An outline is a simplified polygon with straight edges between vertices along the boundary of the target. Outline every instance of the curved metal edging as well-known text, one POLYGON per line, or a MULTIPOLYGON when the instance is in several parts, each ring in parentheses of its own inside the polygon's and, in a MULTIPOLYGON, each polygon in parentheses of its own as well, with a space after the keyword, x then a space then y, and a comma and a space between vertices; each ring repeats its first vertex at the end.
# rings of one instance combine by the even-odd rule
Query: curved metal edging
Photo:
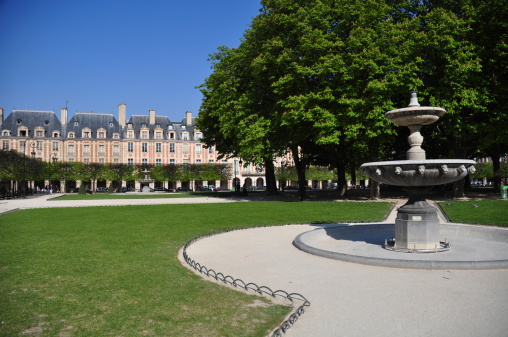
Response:
MULTIPOLYGON (((272 290, 266 286, 259 286, 252 282, 246 283, 240 279, 236 279, 230 275, 224 276, 224 274, 208 268, 194 260, 188 255, 187 250, 188 247, 195 242, 201 239, 215 235, 233 231, 232 229, 223 231, 194 238, 184 244, 182 254, 185 261, 188 265, 198 272, 223 283, 233 285, 235 288, 240 287, 247 292, 248 290, 252 290, 262 296, 265 295, 275 298, 276 296, 283 297, 293 302, 296 300, 303 302, 297 309, 291 313, 286 320, 279 324, 279 327, 273 332, 271 337, 282 337, 286 332, 298 319, 306 310, 303 308, 310 306, 310 302, 302 295, 298 293, 289 293, 283 290, 272 290)), ((233 230, 240 230, 246 228, 241 228, 233 230)))

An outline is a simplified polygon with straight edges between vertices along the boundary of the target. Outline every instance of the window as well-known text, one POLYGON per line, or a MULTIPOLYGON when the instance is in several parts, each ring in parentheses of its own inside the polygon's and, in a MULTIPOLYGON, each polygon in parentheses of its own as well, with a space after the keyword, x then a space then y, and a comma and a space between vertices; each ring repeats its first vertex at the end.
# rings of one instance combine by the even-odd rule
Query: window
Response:
POLYGON ((41 130, 37 130, 36 133, 36 137, 43 137, 43 131, 41 130))
POLYGON ((112 127, 114 127, 114 123, 112 122, 110 122, 109 126, 112 127))
POLYGON ((189 154, 189 145, 190 144, 187 143, 183 144, 183 154, 189 154))
POLYGON ((148 161, 145 157, 143 160, 142 158, 142 163, 143 165, 147 165, 148 163, 148 161))
POLYGON ((215 160, 211 159, 207 162, 212 163, 214 163, 214 161, 215 160))
POLYGON ((196 141, 198 141, 202 138, 202 134, 200 133, 196 133, 195 138, 196 141))
POLYGON ((156 159, 156 166, 158 166, 162 165, 161 159, 156 159))
POLYGON ((59 143, 57 142, 53 142, 52 145, 52 151, 58 151, 59 149, 59 143))
POLYGON ((128 152, 133 152, 133 144, 134 143, 130 142, 128 144, 128 152))
POLYGON ((54 138, 58 138, 59 137, 59 133, 57 132, 56 131, 53 135, 54 138))
POLYGON ((37 150, 42 151, 43 147, 43 145, 42 141, 37 141, 37 150))
POLYGON ((155 133, 155 139, 162 139, 162 132, 158 131, 155 133))
POLYGON ((132 138, 130 139, 134 138, 134 132, 133 130, 129 130, 127 133, 127 138, 132 138))
POLYGON ((2 150, 7 151, 9 150, 9 142, 8 140, 4 140, 2 143, 2 150))
POLYGON ((128 165, 134 165, 133 159, 131 158, 129 158, 128 161, 128 165))
POLYGON ((209 149, 209 154, 214 154, 214 148, 212 145, 209 149))
POLYGON ((1 135, 5 136, 9 136, 9 131, 3 131, 3 134, 1 135))
POLYGON ((169 134, 169 138, 172 139, 176 138, 175 137, 175 133, 174 132, 170 132, 169 134))
POLYGON ((114 158, 114 163, 119 163, 119 159, 118 158, 114 158))
POLYGON ((118 133, 114 133, 113 136, 114 139, 119 139, 120 138, 118 133))
POLYGON ((68 135, 68 138, 75 138, 75 134, 72 132, 71 131, 68 135))
POLYGON ((141 133, 141 137, 142 139, 146 139, 150 138, 148 136, 148 131, 142 131, 141 133))
POLYGON ((104 156, 105 154, 105 145, 99 145, 98 154, 100 156, 104 156))
POLYGON ((173 125, 168 125, 168 130, 173 130, 173 125))
POLYGON ((106 132, 104 131, 99 131, 98 134, 98 138, 106 138, 106 132))
POLYGON ((91 155, 90 154, 90 145, 83 145, 83 154, 87 156, 91 155))
POLYGON ((78 120, 77 122, 76 120, 74 123, 74 126, 78 126, 79 124, 78 120))
POLYGON ((174 165, 175 163, 175 159, 171 159, 170 158, 169 163, 174 165))
POLYGON ((169 152, 171 153, 175 153, 175 143, 170 143, 169 146, 169 152))
POLYGON ((196 144, 196 154, 201 154, 202 152, 202 144, 196 144))
POLYGON ((70 156, 74 156, 75 154, 75 149, 74 145, 68 145, 68 155, 70 156))
POLYGON ((102 164, 104 163, 104 158, 99 158, 99 163, 103 163, 102 164))
POLYGON ((156 143, 156 151, 157 153, 161 153, 162 151, 162 143, 156 143))
POLYGON ((185 125, 181 125, 181 129, 184 130, 186 129, 186 126, 185 125))
POLYGON ((146 123, 142 123, 141 127, 143 127, 143 128, 147 126, 146 123))
POLYGON ((115 156, 119 156, 120 152, 119 154, 119 145, 114 145, 113 148, 113 155, 115 156))
POLYGON ((148 143, 142 143, 142 151, 143 153, 147 153, 148 151, 148 143))
POLYGON ((84 129, 82 132, 82 138, 91 138, 91 131, 88 129, 84 129))
POLYGON ((184 140, 188 140, 188 132, 187 134, 186 132, 182 134, 182 139, 184 140))
POLYGON ((68 158, 68 162, 74 162, 74 158, 68 158))
POLYGON ((89 163, 90 162, 89 158, 84 158, 83 161, 85 163, 89 163))
POLYGON ((202 163, 201 160, 202 159, 197 159, 196 162, 196 164, 200 165, 202 163))

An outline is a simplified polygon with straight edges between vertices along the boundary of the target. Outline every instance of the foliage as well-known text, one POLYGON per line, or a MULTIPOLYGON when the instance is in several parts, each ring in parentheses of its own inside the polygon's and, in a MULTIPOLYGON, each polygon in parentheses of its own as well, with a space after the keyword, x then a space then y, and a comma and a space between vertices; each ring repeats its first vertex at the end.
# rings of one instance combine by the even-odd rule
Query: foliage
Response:
MULTIPOLYGON (((481 163, 475 164, 476 172, 471 174, 470 175, 471 178, 494 178, 493 162, 487 162, 485 163, 481 163)), ((508 164, 507 162, 503 162, 500 166, 500 173, 501 177, 508 177, 508 164)))
POLYGON ((263 0, 260 14, 254 18, 239 48, 221 47, 211 58, 214 71, 200 88, 204 96, 197 125, 204 131, 206 144, 217 146, 221 152, 240 155, 249 161, 266 160, 290 149, 301 186, 305 181, 305 169, 310 163, 336 168, 339 182, 344 185, 347 170, 351 172, 364 160, 392 159, 401 149, 393 137, 396 128, 382 116, 385 111, 407 105, 407 90, 419 90, 422 102, 448 109, 441 122, 422 130, 430 135, 425 139, 430 157, 470 157, 479 151, 497 154, 506 149, 508 134, 506 129, 507 51, 507 1, 489 2, 468 0, 459 2, 402 0, 397 1, 263 0))

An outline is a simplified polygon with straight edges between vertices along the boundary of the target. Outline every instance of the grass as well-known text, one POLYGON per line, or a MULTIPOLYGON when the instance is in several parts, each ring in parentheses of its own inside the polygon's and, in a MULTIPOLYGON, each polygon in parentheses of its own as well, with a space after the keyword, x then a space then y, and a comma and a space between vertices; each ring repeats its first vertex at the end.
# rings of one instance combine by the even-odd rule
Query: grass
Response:
POLYGON ((266 299, 267 305, 251 305, 259 302, 259 298, 205 281, 181 265, 177 258, 178 249, 187 241, 197 236, 229 228, 298 223, 339 222, 369 220, 381 221, 392 205, 387 203, 312 202, 253 202, 249 203, 65 208, 54 208, 17 211, 0 216, 0 336, 30 335, 48 336, 265 336, 268 330, 276 326, 289 311, 287 307, 271 304, 266 299))
POLYGON ((68 194, 54 198, 57 200, 91 200, 114 199, 143 199, 166 198, 171 198, 194 197, 200 197, 211 196, 207 194, 201 194, 188 192, 175 194, 171 193, 158 193, 136 194, 129 194, 119 193, 111 194, 107 193, 87 194, 68 194))
POLYGON ((454 201, 440 202, 439 204, 450 220, 455 223, 479 224, 497 226, 508 226, 508 201, 504 200, 476 200, 474 201, 454 201))

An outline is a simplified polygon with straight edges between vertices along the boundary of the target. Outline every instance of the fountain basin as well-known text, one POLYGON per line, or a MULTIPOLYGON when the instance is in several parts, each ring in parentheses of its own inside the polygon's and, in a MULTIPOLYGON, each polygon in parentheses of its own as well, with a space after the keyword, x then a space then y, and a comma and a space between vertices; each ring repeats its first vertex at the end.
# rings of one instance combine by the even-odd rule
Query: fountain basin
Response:
POLYGON ((363 174, 367 175, 372 179, 385 184, 399 186, 432 186, 450 183, 464 178, 469 173, 475 172, 474 164, 475 160, 457 159, 436 159, 432 160, 411 160, 389 161, 372 162, 362 164, 360 168, 363 170, 363 174))
POLYGON ((431 124, 435 122, 446 112, 445 109, 437 107, 413 106, 409 106, 411 107, 402 108, 389 111, 385 113, 385 117, 390 120, 395 124, 400 126, 425 125, 431 124))

